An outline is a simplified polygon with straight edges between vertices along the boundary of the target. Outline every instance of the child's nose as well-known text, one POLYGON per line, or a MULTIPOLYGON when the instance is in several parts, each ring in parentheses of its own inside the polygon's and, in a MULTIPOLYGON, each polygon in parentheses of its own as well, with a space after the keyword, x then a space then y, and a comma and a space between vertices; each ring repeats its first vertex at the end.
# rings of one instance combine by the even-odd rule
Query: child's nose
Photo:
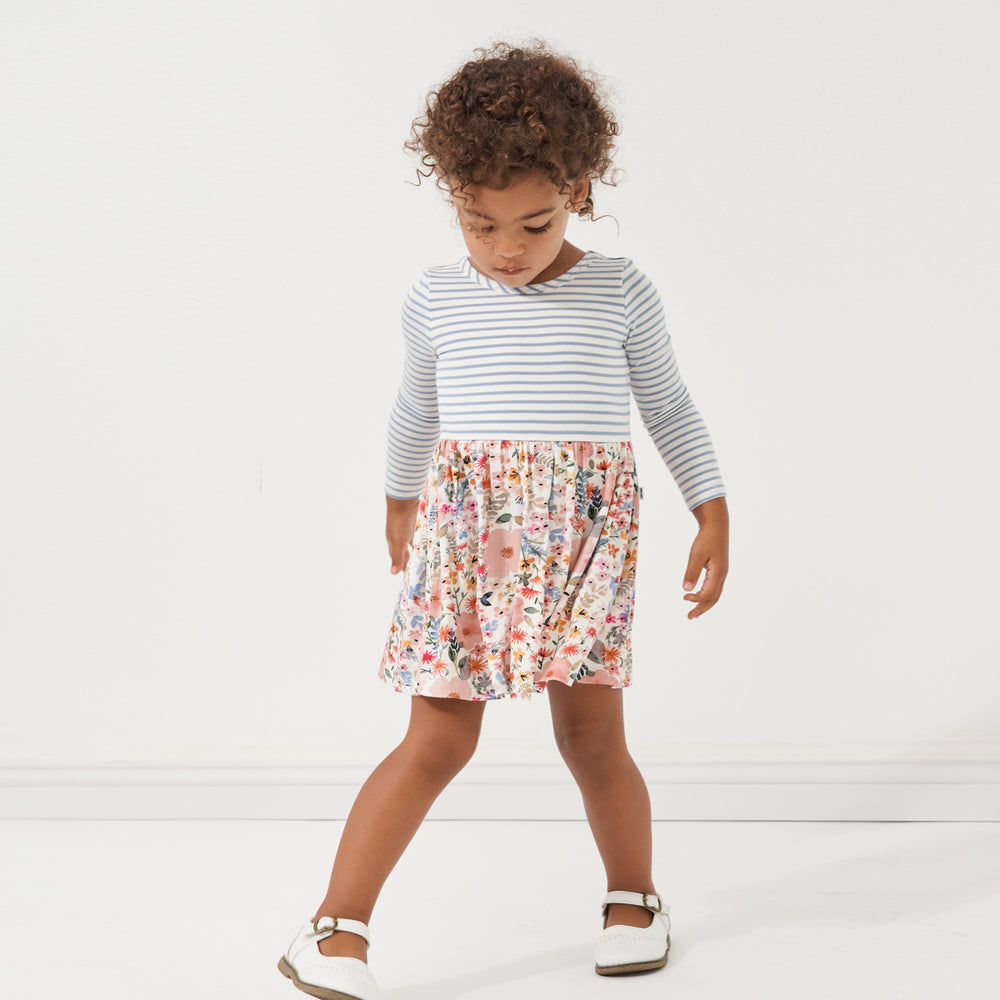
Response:
POLYGON ((508 239, 496 242, 496 250, 499 256, 509 259, 513 258, 519 255, 523 252, 523 247, 516 242, 508 238, 508 239))

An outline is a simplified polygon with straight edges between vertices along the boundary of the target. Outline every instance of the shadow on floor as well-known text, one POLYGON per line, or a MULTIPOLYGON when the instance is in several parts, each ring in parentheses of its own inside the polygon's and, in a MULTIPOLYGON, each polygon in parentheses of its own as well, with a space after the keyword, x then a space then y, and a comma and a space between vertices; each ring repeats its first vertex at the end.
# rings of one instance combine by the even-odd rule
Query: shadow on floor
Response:
MULTIPOLYGON (((542 952, 453 976, 382 991, 382 1000, 456 1000, 486 987, 493 988, 506 985, 515 986, 519 980, 543 976, 562 977, 568 996, 573 993, 573 978, 589 976, 595 983, 608 977, 599 977, 593 968, 593 948, 585 945, 542 952)), ((651 970, 620 977, 630 979, 647 978, 663 970, 651 970)), ((670 949, 670 966, 675 964, 673 947, 670 949)))

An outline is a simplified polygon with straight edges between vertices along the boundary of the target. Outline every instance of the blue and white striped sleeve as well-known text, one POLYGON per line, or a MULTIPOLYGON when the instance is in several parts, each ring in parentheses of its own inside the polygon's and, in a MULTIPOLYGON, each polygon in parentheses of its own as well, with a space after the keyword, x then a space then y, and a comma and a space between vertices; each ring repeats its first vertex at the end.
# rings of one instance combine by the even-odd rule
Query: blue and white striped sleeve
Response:
POLYGON ((679 488, 687 507, 691 510, 708 500, 727 495, 708 429, 689 393, 676 362, 659 293, 648 277, 628 259, 623 270, 622 282, 628 331, 625 345, 630 374, 630 385, 644 425, 679 488))
POLYGON ((436 381, 436 355, 429 336, 429 292, 426 275, 413 285, 404 300, 401 317, 405 351, 401 383, 388 418, 385 494, 398 499, 412 499, 421 495, 426 482, 430 464, 438 439, 440 425, 436 381))

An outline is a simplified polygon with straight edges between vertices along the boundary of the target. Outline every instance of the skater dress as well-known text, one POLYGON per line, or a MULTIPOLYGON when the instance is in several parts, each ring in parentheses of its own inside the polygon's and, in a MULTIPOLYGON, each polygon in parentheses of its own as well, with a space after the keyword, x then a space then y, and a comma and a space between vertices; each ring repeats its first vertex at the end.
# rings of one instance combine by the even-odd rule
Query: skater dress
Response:
POLYGON ((397 692, 472 700, 531 698, 553 680, 623 688, 632 685, 632 627, 635 606, 641 489, 629 427, 630 396, 689 509, 726 493, 711 438, 679 372, 657 289, 629 258, 610 258, 591 251, 564 274, 547 282, 513 289, 478 272, 467 258, 425 271, 408 292, 401 313, 406 350, 402 378, 388 421, 385 490, 389 497, 418 500, 414 532, 377 674, 397 692))

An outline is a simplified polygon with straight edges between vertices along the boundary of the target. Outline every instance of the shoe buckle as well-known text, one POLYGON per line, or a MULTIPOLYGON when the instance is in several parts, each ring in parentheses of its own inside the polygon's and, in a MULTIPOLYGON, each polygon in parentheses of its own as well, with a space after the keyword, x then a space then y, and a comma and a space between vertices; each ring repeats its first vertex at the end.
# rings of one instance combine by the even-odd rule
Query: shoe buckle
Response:
POLYGON ((314 933, 318 934, 322 932, 318 929, 318 921, 325 919, 330 919, 333 921, 332 928, 327 928, 332 931, 337 930, 338 918, 336 917, 330 917, 322 916, 315 919, 312 922, 314 933))
POLYGON ((644 892, 642 894, 643 906, 654 912, 662 912, 662 901, 658 895, 658 894, 649 894, 644 892), (657 898, 657 906, 654 908, 648 901, 648 897, 652 895, 657 898))

